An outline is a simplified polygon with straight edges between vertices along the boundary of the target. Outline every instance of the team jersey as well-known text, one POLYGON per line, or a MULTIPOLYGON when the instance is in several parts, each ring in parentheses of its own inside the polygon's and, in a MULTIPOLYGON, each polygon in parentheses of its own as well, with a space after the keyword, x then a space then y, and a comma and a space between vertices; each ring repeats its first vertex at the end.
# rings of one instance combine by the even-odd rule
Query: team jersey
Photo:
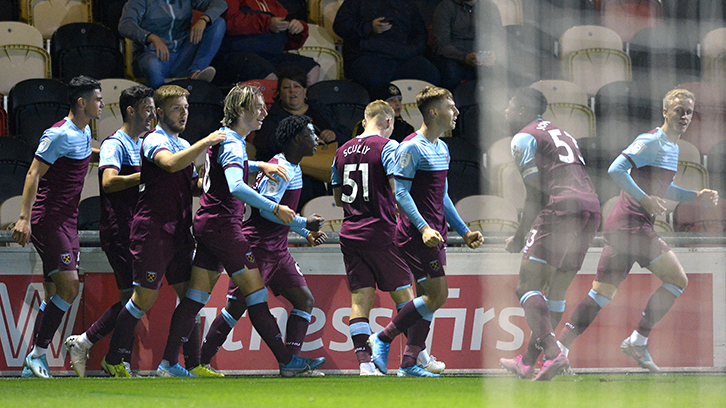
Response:
MULTIPOLYGON (((135 225, 144 223, 148 227, 154 226, 161 229, 170 234, 187 230, 191 227, 192 215, 192 181, 197 175, 193 163, 184 169, 173 173, 169 173, 157 165, 154 161, 156 154, 162 151, 168 151, 174 154, 191 147, 185 139, 173 136, 158 125, 152 132, 146 135, 142 143, 141 152, 141 183, 139 199, 134 216, 132 231, 135 225)), ((140 239, 144 237, 134 237, 140 239)))
MULTIPOLYGON (((417 132, 402 142, 397 150, 396 159, 397 163, 394 173, 396 179, 411 181, 410 194, 420 214, 429 226, 440 233, 446 241, 448 231, 444 205, 447 185, 447 176, 450 159, 448 147, 444 141, 439 139, 434 143, 429 142, 421 133, 417 132)), ((412 237, 420 235, 418 229, 405 214, 401 213, 398 220, 395 236, 396 243, 402 245, 409 241, 412 237)))
POLYGON ((554 126, 551 122, 539 119, 529 124, 513 137, 511 144, 512 155, 524 179, 540 176, 539 182, 543 195, 543 199, 547 199, 546 206, 551 209, 572 212, 586 211, 593 212, 599 212, 599 201, 585 167, 585 163, 575 139, 566 132, 554 126))
MULTIPOLYGON (((678 166, 679 149, 677 144, 670 140, 666 134, 658 127, 649 132, 639 135, 621 154, 633 165, 630 175, 635 183, 648 195, 663 197, 674 179, 678 166)), ((652 224, 653 218, 647 213, 638 200, 628 193, 621 191, 618 202, 610 218, 617 216, 624 216, 621 221, 626 222, 628 220, 652 224)))
POLYGON ((333 163, 331 180, 332 186, 342 188, 342 195, 344 218, 340 233, 340 237, 365 246, 382 239, 389 240, 395 231, 396 219, 395 195, 389 181, 395 169, 395 153, 398 146, 398 142, 376 135, 357 136, 348 141, 336 151, 333 163))
POLYGON ((35 224, 39 222, 77 225, 78 206, 92 152, 90 144, 91 136, 90 126, 86 126, 83 130, 79 129, 70 118, 66 117, 45 131, 42 136, 35 154, 36 159, 50 166, 48 170, 39 180, 37 196, 32 208, 31 223, 35 224))
POLYGON ((224 172, 228 167, 237 167, 243 169, 244 180, 247 180, 249 170, 245 139, 236 132, 226 126, 219 129, 226 134, 226 140, 207 149, 205 165, 205 173, 202 186, 203 192, 199 202, 201 206, 197 213, 198 219, 203 220, 213 216, 244 218, 245 204, 231 193, 224 172))
POLYGON ((135 186, 115 192, 106 193, 103 188, 103 174, 106 169, 116 169, 119 176, 130 175, 141 171, 141 161, 140 152, 142 139, 135 141, 122 130, 118 130, 112 135, 104 140, 100 149, 99 171, 98 175, 99 180, 101 204, 100 239, 103 246, 120 242, 127 242, 129 239, 132 219, 139 196, 139 187, 135 186))
MULTIPOLYGON (((262 172, 258 173, 254 188, 264 197, 270 200, 289 207, 293 210, 297 209, 303 184, 302 179, 302 171, 299 164, 295 165, 287 161, 283 153, 278 153, 268 163, 284 166, 290 182, 286 182, 278 176, 273 180, 266 176, 262 172)), ((251 216, 244 224, 243 231, 247 237, 252 247, 261 252, 269 254, 282 251, 287 252, 288 242, 288 234, 291 226, 276 223, 262 216, 259 209, 252 207, 251 216)))

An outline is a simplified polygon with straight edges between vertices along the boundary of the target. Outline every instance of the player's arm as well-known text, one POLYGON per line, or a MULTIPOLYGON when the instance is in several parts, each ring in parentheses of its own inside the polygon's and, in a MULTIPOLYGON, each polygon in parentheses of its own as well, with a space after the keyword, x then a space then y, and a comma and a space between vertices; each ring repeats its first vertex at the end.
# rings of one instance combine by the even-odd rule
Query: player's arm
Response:
POLYGON ((24 185, 19 219, 16 223, 12 233, 13 239, 18 243, 24 246, 29 242, 31 233, 30 218, 32 206, 36 199, 39 183, 39 179, 45 175, 50 166, 37 158, 34 158, 27 173, 24 185))
POLYGON ((256 208, 270 212, 278 218, 285 224, 288 224, 294 220, 295 212, 286 205, 279 204, 262 196, 246 184, 243 169, 237 166, 229 166, 224 169, 224 173, 228 184, 229 191, 238 199, 256 208))
POLYGON ((526 196, 523 214, 517 230, 514 235, 505 241, 505 250, 512 253, 517 253, 521 251, 524 245, 525 237, 541 208, 542 200, 541 179, 536 161, 537 143, 536 139, 530 134, 526 133, 518 133, 513 138, 511 142, 511 152, 516 165, 517 165, 524 182, 526 191, 526 196))
POLYGON ((336 159, 334 156, 333 162, 331 166, 331 184, 333 192, 333 195, 336 206, 343 208, 344 203, 342 200, 342 187, 340 174, 338 173, 336 165, 336 159))
POLYGON ((102 188, 105 193, 111 193, 121 191, 136 186, 140 185, 140 172, 127 175, 119 175, 119 170, 114 167, 109 167, 103 170, 102 181, 102 188))
POLYGON ((666 209, 665 204, 665 200, 659 197, 646 194, 635 182, 629 172, 634 164, 630 157, 623 153, 616 158, 608 169, 608 173, 620 188, 627 193, 640 202, 646 212, 654 216, 663 213, 666 209))
POLYGON ((226 140, 225 133, 219 130, 210 134, 206 137, 196 142, 188 148, 173 154, 170 150, 159 150, 153 157, 155 164, 164 170, 170 173, 181 171, 190 165, 196 158, 200 154, 209 146, 213 146, 226 140))
MULTIPOLYGON (((324 222, 324 218, 316 214, 312 214, 306 218, 296 215, 291 223, 287 224, 283 223, 276 215, 264 209, 260 209, 260 215, 269 221, 284 225, 289 225, 295 231, 307 238, 310 231, 319 231, 324 222)), ((276 203, 280 202, 285 193, 292 185, 287 180, 278 175, 271 175, 264 178, 260 179, 257 188, 262 197, 276 203)), ((267 168, 279 167, 286 176, 287 172, 284 165, 268 163, 264 163, 273 166, 267 168)))
POLYGON ((276 175, 283 179, 285 182, 289 182, 289 177, 286 170, 284 166, 277 164, 270 163, 266 162, 256 161, 248 161, 249 171, 254 172, 261 171, 266 176, 271 179, 276 175))
POLYGON ((697 201, 702 202, 704 206, 717 205, 719 197, 717 191, 709 189, 703 189, 699 191, 685 189, 675 185, 676 184, 671 183, 668 188, 664 196, 664 198, 680 202, 688 202, 697 201))

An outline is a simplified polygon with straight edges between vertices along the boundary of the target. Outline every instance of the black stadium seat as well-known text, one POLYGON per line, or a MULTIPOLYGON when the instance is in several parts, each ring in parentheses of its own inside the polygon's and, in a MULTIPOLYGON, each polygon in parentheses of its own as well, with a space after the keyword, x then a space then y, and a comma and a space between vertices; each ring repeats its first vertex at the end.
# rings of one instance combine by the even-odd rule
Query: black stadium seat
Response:
POLYGON ((368 93, 361 85, 350 81, 342 80, 333 80, 329 81, 321 81, 309 87, 307 95, 309 99, 314 101, 324 106, 331 112, 333 120, 338 124, 333 129, 336 134, 351 135, 356 124, 364 118, 364 112, 366 107, 370 100, 368 93))
POLYGON ((186 129, 179 135, 191 144, 193 144, 221 127, 221 121, 224 116, 224 104, 225 94, 215 86, 205 81, 188 79, 180 79, 169 83, 169 85, 177 85, 188 90, 190 94, 188 98, 189 108, 189 116, 186 129))
POLYGON ((95 79, 124 78, 124 59, 120 51, 120 42, 116 34, 107 28, 99 24, 89 23, 72 23, 61 26, 53 35, 51 42, 51 59, 53 76, 67 83, 74 77, 81 75, 86 75, 95 79))
POLYGON ((9 122, 10 132, 28 145, 31 149, 35 150, 42 135, 45 130, 64 118, 69 112, 68 92, 66 85, 59 81, 50 79, 29 79, 17 83, 11 90, 9 96, 9 122))

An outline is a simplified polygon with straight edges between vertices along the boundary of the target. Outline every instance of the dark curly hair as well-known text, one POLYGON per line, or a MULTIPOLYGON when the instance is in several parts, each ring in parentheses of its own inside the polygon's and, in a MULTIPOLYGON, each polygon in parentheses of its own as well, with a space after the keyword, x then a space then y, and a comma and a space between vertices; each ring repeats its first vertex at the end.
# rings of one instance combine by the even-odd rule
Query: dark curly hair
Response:
POLYGON ((305 130, 312 123, 312 119, 305 115, 291 115, 280 122, 276 129, 276 139, 277 145, 281 147, 283 151, 294 138, 305 130))

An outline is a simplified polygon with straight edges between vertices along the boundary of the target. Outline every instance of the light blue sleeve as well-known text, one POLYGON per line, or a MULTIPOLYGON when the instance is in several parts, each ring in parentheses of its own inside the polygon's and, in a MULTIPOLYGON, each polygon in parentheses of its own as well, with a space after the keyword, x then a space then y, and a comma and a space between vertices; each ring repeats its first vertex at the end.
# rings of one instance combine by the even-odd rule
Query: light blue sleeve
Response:
POLYGON ((665 194, 664 193, 664 198, 680 202, 691 202, 696 200, 697 192, 692 190, 688 190, 675 185, 671 183, 668 188, 665 194))
POLYGON ((262 196, 249 186, 245 182, 243 169, 236 166, 232 166, 225 168, 224 173, 228 183, 228 187, 231 193, 240 200, 252 206, 261 210, 266 210, 270 212, 274 211, 277 203, 265 198, 262 196))
POLYGON ((522 175, 523 179, 538 175, 538 168, 535 159, 536 158, 537 144, 536 139, 531 134, 525 133, 518 133, 513 138, 511 142, 511 149, 512 155, 522 175))
POLYGON ((244 144, 234 138, 230 137, 222 142, 219 148, 217 161, 225 169, 230 166, 238 166, 243 169, 246 161, 247 163, 247 153, 244 144))
POLYGON ((608 173, 622 190, 634 197, 639 202, 646 194, 635 182, 628 171, 632 168, 632 163, 625 157, 621 154, 616 158, 608 169, 608 173))
POLYGON ((447 179, 445 186, 444 203, 444 207, 446 219, 450 226, 458 233, 463 237, 469 230, 468 226, 464 223, 455 207, 453 202, 450 198, 448 194, 448 181, 447 179))
POLYGON ((640 168, 644 166, 651 165, 655 162, 659 151, 659 143, 654 134, 641 134, 621 153, 625 154, 635 165, 635 167, 640 168))
POLYGON ((420 153, 414 144, 409 141, 400 144, 396 154, 396 163, 394 175, 396 176, 395 183, 395 196, 398 203, 402 210, 414 225, 419 230, 427 224, 420 213, 410 193, 413 178, 420 160, 420 153))
POLYGON ((124 150, 123 144, 118 140, 114 138, 108 138, 101 144, 100 151, 99 168, 110 167, 114 167, 120 170, 123 162, 124 150))
POLYGON ((411 180, 413 180, 419 165, 421 158, 420 153, 416 145, 410 141, 400 144, 396 152, 396 164, 394 174, 396 176, 411 180))
POLYGON ((50 128, 44 131, 35 154, 37 156, 49 164, 53 164, 58 158, 65 156, 67 148, 66 138, 64 138, 62 130, 58 127, 50 128))
POLYGON ((391 175, 394 174, 396 165, 396 155, 399 144, 396 140, 389 140, 384 147, 382 151, 382 157, 381 157, 384 168, 387 175, 391 175))
MULTIPOLYGON (((273 180, 263 175, 258 188, 262 197, 267 199, 276 203, 280 202, 285 192, 290 185, 290 183, 286 182, 279 176, 275 175, 273 180)), ((260 215, 266 219, 279 224, 284 225, 273 213, 260 208, 260 215)), ((306 226, 307 219, 300 216, 295 216, 294 220, 288 225, 292 227, 296 227, 301 228, 306 226)), ((294 174, 294 170, 289 166, 285 166, 287 173, 291 175, 294 174)))
POLYGON ((248 161, 248 168, 250 172, 258 172, 259 170, 259 164, 262 162, 258 161, 248 161))
POLYGON ((167 150, 174 153, 174 149, 167 143, 168 139, 162 135, 155 133, 151 133, 144 138, 143 145, 143 150, 144 156, 148 161, 154 162, 154 158, 157 153, 162 150, 167 150))
POLYGON ((331 185, 336 187, 341 185, 341 181, 340 176, 337 170, 335 157, 331 166, 331 185))
POLYGON ((418 210, 412 197, 410 194, 410 190, 412 182, 408 180, 395 179, 395 186, 396 190, 395 195, 397 201, 402 210, 411 221, 416 228, 420 230, 424 226, 428 224, 423 218, 418 210))

